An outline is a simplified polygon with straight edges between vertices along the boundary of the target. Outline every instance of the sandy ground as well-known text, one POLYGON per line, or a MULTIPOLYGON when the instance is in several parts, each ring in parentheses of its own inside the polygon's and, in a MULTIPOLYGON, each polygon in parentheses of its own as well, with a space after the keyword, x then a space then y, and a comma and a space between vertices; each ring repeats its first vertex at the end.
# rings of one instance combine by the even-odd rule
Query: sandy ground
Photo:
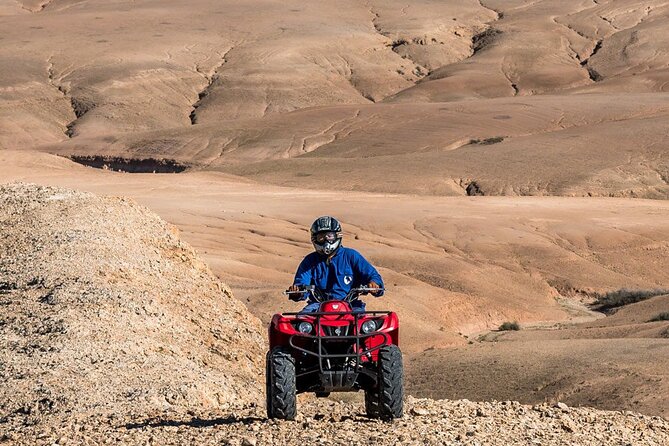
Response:
POLYGON ((376 308, 391 306, 401 312, 405 329, 402 336, 408 351, 466 342, 462 335, 496 327, 505 320, 535 322, 583 317, 586 311, 575 312, 561 304, 557 297, 626 287, 655 288, 668 281, 665 259, 669 232, 669 205, 662 201, 599 199, 476 197, 465 199, 314 191, 268 186, 210 173, 176 174, 125 174, 82 167, 58 157, 42 154, 37 165, 34 156, 18 152, 0 152, 2 177, 6 180, 27 180, 78 188, 104 194, 125 195, 135 198, 181 228, 186 239, 201 252, 216 274, 233 287, 237 297, 245 301, 255 314, 266 320, 276 311, 295 307, 279 293, 289 284, 298 261, 311 250, 307 228, 313 216, 328 212, 339 216, 344 223, 345 243, 363 252, 380 268, 389 288, 388 297, 371 303, 376 308), (77 175, 62 175, 74 169, 77 175))

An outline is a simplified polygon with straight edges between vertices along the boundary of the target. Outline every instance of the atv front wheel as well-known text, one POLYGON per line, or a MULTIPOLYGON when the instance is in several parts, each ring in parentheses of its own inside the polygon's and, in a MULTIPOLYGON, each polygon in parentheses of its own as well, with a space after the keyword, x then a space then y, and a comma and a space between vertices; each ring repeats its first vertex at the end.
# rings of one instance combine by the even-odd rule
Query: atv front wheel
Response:
MULTIPOLYGON (((403 413, 403 370, 402 355, 398 346, 394 345, 390 345, 380 349, 379 354, 378 398, 378 411, 377 416, 382 419, 389 420, 402 417, 403 413)), ((367 401, 367 392, 366 394, 366 403, 367 401)), ((369 405, 367 408, 369 414, 369 405)))
POLYGON ((296 377, 294 357, 285 349, 280 347, 276 347, 267 353, 266 362, 266 392, 267 414, 268 418, 272 419, 276 418, 280 419, 291 420, 295 418, 297 412, 296 397, 296 377))
POLYGON ((369 389, 365 391, 365 408, 367 417, 372 418, 380 418, 379 403, 379 396, 378 389, 369 389))

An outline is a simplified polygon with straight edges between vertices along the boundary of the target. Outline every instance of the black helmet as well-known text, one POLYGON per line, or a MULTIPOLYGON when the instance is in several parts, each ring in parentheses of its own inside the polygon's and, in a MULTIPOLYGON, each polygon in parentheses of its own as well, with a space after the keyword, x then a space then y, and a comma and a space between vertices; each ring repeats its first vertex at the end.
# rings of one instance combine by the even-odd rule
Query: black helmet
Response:
POLYGON ((342 237, 340 224, 335 218, 328 216, 322 216, 315 220, 310 229, 311 239, 313 245, 316 252, 325 255, 329 255, 335 252, 340 247, 342 237))

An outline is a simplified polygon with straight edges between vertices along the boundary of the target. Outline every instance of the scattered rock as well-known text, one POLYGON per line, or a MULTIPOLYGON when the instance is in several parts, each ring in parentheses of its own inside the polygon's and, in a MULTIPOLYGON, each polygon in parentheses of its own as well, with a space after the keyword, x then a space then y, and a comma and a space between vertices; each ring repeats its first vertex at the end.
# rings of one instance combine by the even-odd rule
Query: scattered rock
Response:
POLYGON ((241 445, 244 446, 256 446, 257 441, 256 440, 255 438, 251 437, 244 437, 242 440, 241 445))
POLYGON ((421 407, 415 407, 411 409, 411 413, 414 415, 419 416, 427 416, 431 413, 426 409, 421 407))
POLYGON ((564 411, 568 411, 569 409, 569 408, 565 403, 561 402, 557 402, 554 407, 555 407, 564 411))
POLYGON ((480 407, 476 409, 476 416, 479 417, 487 417, 488 415, 486 411, 482 408, 480 407))

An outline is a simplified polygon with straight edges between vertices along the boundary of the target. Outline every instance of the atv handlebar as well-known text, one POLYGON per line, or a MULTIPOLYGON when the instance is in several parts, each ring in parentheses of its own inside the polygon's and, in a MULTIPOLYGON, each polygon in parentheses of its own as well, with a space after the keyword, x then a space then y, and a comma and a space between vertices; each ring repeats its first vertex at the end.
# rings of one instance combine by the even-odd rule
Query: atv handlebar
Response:
MULTIPOLYGON (((296 301, 305 300, 307 299, 306 294, 310 294, 315 302, 322 302, 330 300, 330 294, 312 285, 313 286, 305 287, 296 291, 285 290, 283 294, 288 296, 290 300, 296 301)), ((342 300, 347 302, 351 302, 357 299, 361 295, 380 292, 384 291, 384 288, 372 288, 365 286, 352 288, 342 300)))
POLYGON ((296 291, 284 290, 283 294, 288 296, 289 299, 296 302, 304 300, 308 299, 304 296, 309 291, 305 290, 300 290, 296 291))
POLYGON ((352 294, 353 293, 357 296, 361 294, 376 293, 384 291, 384 288, 378 287, 379 288, 375 288, 364 286, 360 287, 359 287, 351 289, 348 294, 352 294))

